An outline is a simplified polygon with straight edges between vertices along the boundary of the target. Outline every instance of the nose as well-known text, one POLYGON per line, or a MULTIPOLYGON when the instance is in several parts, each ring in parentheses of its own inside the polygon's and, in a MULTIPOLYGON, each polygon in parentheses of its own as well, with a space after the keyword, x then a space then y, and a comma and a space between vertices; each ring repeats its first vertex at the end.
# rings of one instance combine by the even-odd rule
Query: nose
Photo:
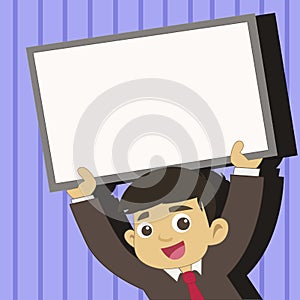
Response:
POLYGON ((167 235, 159 234, 158 238, 160 241, 167 242, 171 241, 173 238, 171 237, 165 236, 167 235))

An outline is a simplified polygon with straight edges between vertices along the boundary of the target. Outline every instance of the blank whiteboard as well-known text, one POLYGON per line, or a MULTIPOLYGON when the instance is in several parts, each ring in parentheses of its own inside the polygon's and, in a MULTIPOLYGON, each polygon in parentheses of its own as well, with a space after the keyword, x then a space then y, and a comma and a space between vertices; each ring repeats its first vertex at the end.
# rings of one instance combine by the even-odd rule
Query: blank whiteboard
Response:
POLYGON ((95 176, 105 182, 118 182, 122 173, 122 179, 131 180, 151 168, 181 164, 191 168, 213 166, 229 163, 230 151, 235 141, 242 140, 245 145, 244 152, 250 158, 276 156, 276 148, 255 15, 236 17, 174 26, 43 46, 28 48, 28 55, 50 187, 52 191, 75 187, 78 183, 77 168, 81 166, 89 168, 95 176))

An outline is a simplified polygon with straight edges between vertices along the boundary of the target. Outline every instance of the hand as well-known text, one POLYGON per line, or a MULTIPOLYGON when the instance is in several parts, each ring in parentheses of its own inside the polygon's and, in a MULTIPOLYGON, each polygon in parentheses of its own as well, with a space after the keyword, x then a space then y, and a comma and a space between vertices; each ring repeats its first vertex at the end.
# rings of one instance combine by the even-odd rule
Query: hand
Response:
POLYGON ((250 160, 249 160, 240 152, 243 150, 244 146, 243 142, 239 141, 237 141, 234 145, 231 152, 231 162, 235 167, 242 168, 257 168, 260 164, 262 162, 262 158, 250 160))
POLYGON ((83 181, 77 188, 69 190, 67 190, 67 193, 74 199, 86 196, 88 196, 92 195, 96 187, 96 181, 93 175, 87 168, 82 167, 77 169, 78 173, 81 177, 82 177, 83 181))

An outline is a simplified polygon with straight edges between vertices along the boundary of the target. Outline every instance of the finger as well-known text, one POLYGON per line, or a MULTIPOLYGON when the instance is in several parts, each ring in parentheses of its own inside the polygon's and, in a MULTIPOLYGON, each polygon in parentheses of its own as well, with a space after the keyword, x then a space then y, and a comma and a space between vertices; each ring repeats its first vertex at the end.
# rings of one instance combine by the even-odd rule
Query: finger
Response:
POLYGON ((257 168, 261 163, 263 159, 261 158, 258 159, 248 160, 247 165, 247 167, 252 168, 257 168))
POLYGON ((236 153, 241 153, 241 151, 242 151, 244 147, 244 143, 242 141, 238 141, 233 145, 232 149, 231 154, 236 153))
POLYGON ((86 196, 91 195, 94 191, 96 187, 96 181, 94 180, 92 181, 86 181, 82 182, 79 186, 79 188, 84 195, 86 196))
POLYGON ((242 154, 238 153, 239 154, 232 155, 230 159, 231 159, 231 163, 236 167, 245 167, 247 165, 248 161, 246 157, 242 154))
POLYGON ((72 199, 74 199, 79 198, 84 196, 82 192, 79 188, 74 188, 76 189, 67 190, 67 192, 72 199))
POLYGON ((80 167, 79 169, 78 167, 78 171, 77 169, 79 175, 81 176, 84 181, 88 181, 92 182, 95 181, 93 174, 86 168, 84 167, 80 167))

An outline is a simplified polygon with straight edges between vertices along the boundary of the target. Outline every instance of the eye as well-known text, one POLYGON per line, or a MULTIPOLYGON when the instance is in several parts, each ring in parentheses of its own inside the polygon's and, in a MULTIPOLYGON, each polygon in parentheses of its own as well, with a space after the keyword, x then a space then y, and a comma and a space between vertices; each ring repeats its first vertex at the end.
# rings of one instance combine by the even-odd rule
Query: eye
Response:
POLYGON ((153 231, 153 228, 151 224, 149 223, 144 222, 140 224, 139 224, 137 228, 137 232, 140 237, 143 238, 148 238, 152 235, 153 231))
POLYGON ((174 230, 180 233, 188 231, 191 226, 191 220, 189 216, 183 213, 179 213, 174 216, 172 220, 172 226, 174 230))

